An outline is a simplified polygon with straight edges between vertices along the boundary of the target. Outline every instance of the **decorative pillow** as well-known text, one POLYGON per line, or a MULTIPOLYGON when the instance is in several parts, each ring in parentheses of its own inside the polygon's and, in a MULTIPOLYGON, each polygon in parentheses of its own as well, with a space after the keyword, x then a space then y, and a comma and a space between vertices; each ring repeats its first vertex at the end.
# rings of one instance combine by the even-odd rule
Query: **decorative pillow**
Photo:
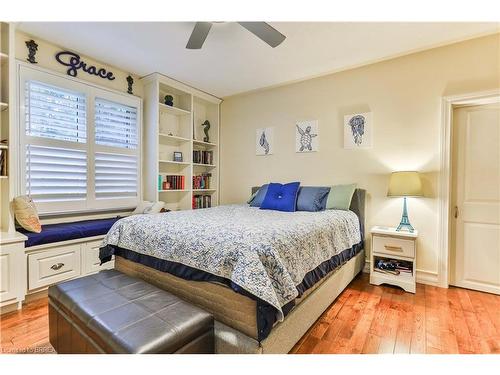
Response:
POLYGON ((247 201, 246 203, 249 204, 251 204, 252 200, 253 201, 257 194, 259 190, 258 188, 251 196, 247 201))
POLYGON ((160 213, 162 209, 165 205, 165 202, 161 201, 156 201, 158 202, 155 202, 149 211, 145 212, 145 213, 149 214, 153 214, 160 213))
POLYGON ((165 203, 161 201, 155 202, 143 201, 138 204, 138 205, 136 209, 131 213, 134 214, 150 214, 159 213, 164 206, 165 203))
POLYGON ((298 194, 296 211, 307 211, 314 212, 321 211, 325 209, 328 196, 330 191, 330 187, 300 187, 298 194))
POLYGON ((345 185, 335 185, 331 187, 328 197, 326 205, 326 209, 349 210, 353 194, 358 184, 347 184, 345 185))
POLYGON ((255 196, 249 203, 251 207, 260 207, 262 203, 263 202, 268 190, 269 184, 265 184, 261 186, 256 193, 255 196))
POLYGON ((300 186, 300 182, 294 182, 286 184, 273 183, 269 184, 265 198, 260 207, 260 209, 266 209, 289 212, 293 212, 296 211, 296 207, 298 191, 300 186))
POLYGON ((15 198, 14 197, 13 205, 14 209, 15 217, 20 226, 27 230, 31 232, 38 233, 42 232, 42 227, 39 218, 35 204, 32 199, 28 196, 20 196, 15 198))

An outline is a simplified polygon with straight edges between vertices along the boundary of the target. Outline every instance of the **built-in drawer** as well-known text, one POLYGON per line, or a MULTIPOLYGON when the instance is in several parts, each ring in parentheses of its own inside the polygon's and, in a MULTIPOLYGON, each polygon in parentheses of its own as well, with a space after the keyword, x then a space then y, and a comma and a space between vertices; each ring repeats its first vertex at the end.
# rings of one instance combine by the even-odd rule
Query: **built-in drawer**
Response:
POLYGON ((83 270, 83 274, 89 274, 98 272, 102 270, 114 268, 114 255, 111 261, 107 262, 100 266, 99 250, 102 245, 102 239, 99 240, 91 241, 82 244, 82 254, 83 270))
POLYGON ((81 270, 80 250, 81 244, 75 244, 73 245, 66 245, 58 247, 45 251, 28 255, 28 288, 31 290, 43 287, 65 280, 80 276, 81 270))
POLYGON ((373 247, 372 251, 375 253, 395 256, 399 256, 411 258, 414 258, 415 254, 415 241, 400 238, 383 236, 373 235, 373 247))

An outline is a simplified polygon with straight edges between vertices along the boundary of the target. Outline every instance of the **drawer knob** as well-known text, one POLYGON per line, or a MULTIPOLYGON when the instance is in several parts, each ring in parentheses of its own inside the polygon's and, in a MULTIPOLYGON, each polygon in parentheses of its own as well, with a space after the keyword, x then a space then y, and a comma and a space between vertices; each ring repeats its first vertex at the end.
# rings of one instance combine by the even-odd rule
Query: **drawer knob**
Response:
POLYGON ((52 265, 50 268, 54 270, 58 270, 62 268, 64 265, 64 263, 59 263, 52 265))
POLYGON ((394 246, 388 245, 384 245, 385 249, 389 251, 403 251, 402 247, 400 246, 394 246))

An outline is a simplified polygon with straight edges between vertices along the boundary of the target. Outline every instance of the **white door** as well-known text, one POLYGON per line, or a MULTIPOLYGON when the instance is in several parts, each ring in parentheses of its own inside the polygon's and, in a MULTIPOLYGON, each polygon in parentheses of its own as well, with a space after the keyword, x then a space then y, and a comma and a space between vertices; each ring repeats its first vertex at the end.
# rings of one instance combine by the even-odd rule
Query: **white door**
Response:
POLYGON ((487 105, 463 107, 454 110, 454 145, 453 158, 454 162, 453 197, 455 203, 454 248, 451 259, 451 284, 466 288, 500 294, 500 107, 499 103, 487 105))

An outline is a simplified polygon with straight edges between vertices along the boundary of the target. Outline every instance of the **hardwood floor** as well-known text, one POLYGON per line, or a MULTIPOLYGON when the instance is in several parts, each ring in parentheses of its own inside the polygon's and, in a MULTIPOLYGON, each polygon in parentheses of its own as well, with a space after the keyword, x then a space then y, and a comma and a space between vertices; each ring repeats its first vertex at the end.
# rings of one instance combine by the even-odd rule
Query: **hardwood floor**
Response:
POLYGON ((44 297, 25 304, 21 310, 16 311, 4 314, 0 316, 0 353, 27 353, 31 354, 40 353, 49 353, 54 351, 49 342, 48 317, 48 298, 44 297))
MULTIPOLYGON (((368 283, 368 275, 364 274, 357 277, 325 312, 290 352, 293 353, 500 353, 500 296, 457 288, 445 289, 418 284, 416 295, 406 293, 397 288, 388 286, 373 286, 368 283)), ((46 353, 52 350, 48 340, 47 297, 27 304, 22 310, 2 315, 0 319, 1 353, 21 352, 46 353)))
POLYGON ((368 275, 364 274, 355 279, 294 347, 291 353, 427 353, 500 353, 500 296, 453 287, 446 289, 426 285, 418 284, 416 294, 407 293, 398 288, 387 286, 373 286, 368 283, 368 275))

